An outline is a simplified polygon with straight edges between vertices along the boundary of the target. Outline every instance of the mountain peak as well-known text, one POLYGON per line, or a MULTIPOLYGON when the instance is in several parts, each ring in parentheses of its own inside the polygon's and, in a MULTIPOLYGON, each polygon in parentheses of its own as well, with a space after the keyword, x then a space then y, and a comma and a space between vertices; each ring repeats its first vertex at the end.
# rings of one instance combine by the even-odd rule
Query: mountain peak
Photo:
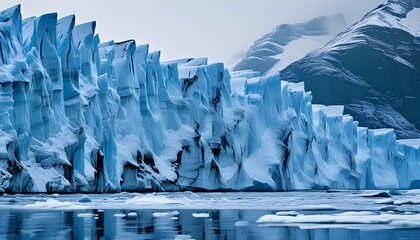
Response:
POLYGON ((256 41, 249 49, 243 58, 233 69, 236 71, 250 69, 260 72, 262 75, 272 73, 269 70, 275 66, 276 71, 281 70, 291 63, 301 58, 311 51, 320 47, 329 41, 338 33, 346 28, 345 20, 342 12, 329 17, 325 16, 318 17, 304 23, 288 24, 282 24, 273 29, 274 30, 256 41))
POLYGON ((416 0, 390 0, 386 3, 391 4, 397 4, 401 6, 407 10, 409 11, 413 8, 419 8, 420 6, 420 1, 416 0))
POLYGON ((283 78, 292 81, 305 80, 305 86, 314 93, 314 102, 322 104, 344 104, 347 112, 359 120, 360 124, 371 128, 386 127, 394 127, 399 138, 408 138, 420 136, 420 113, 414 109, 420 105, 420 87, 418 83, 420 79, 420 42, 418 38, 420 34, 420 1, 402 1, 392 0, 379 6, 365 15, 362 19, 321 48, 309 54, 303 58, 291 64, 282 71, 283 78))

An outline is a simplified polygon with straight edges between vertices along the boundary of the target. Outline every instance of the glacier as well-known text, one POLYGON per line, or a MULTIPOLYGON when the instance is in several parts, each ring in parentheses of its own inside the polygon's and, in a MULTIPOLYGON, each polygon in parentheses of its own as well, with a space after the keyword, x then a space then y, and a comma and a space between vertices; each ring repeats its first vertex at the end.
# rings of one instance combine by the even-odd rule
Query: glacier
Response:
POLYGON ((339 105, 327 106, 312 103, 312 93, 305 91, 304 83, 282 82, 280 73, 262 76, 256 70, 228 71, 222 62, 209 64, 206 58, 188 58, 165 62, 160 62, 160 52, 149 52, 149 44, 137 45, 134 40, 101 42, 95 31, 96 23, 92 22, 76 25, 74 15, 58 19, 56 12, 22 20, 20 5, 0 12, 0 192, 17 193, 42 192, 54 193, 63 192, 178 191, 184 190, 207 191, 273 191, 315 189, 404 189, 420 187, 420 139, 397 140, 394 129, 370 129, 360 126, 354 118, 344 113, 344 107, 339 105))

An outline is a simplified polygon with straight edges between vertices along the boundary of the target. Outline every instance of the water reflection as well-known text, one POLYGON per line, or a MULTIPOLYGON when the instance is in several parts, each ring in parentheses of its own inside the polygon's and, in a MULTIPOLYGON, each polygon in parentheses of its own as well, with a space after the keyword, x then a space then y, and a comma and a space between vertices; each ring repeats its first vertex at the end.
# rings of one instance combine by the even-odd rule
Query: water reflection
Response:
POLYGON ((347 229, 302 229, 298 227, 272 226, 260 226, 254 223, 260 216, 274 212, 268 211, 242 210, 179 210, 179 214, 166 210, 140 210, 136 211, 110 210, 48 211, 32 211, 0 210, 0 239, 173 239, 177 238, 210 239, 274 239, 324 240, 337 239, 343 240, 352 239, 390 239, 419 239, 420 229, 351 230, 347 229), (194 213, 209 213, 207 214, 193 214, 194 213))

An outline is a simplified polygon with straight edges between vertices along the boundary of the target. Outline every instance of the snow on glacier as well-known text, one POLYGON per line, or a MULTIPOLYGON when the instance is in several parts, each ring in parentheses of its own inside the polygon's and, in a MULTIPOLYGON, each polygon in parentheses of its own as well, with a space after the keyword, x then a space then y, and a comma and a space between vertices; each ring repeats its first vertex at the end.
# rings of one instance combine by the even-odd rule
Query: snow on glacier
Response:
POLYGON ((150 52, 147 44, 139 45, 133 40, 122 42, 101 42, 95 31, 96 23, 91 21, 77 26, 73 15, 58 19, 55 13, 21 20, 20 5, 4 11, 0 15, 0 98, 0 192, 115 192, 126 191, 229 190, 268 191, 306 189, 378 189, 417 188, 420 184, 420 152, 418 140, 397 140, 393 129, 372 130, 358 126, 358 122, 349 115, 343 115, 343 106, 312 105, 312 94, 305 91, 303 83, 283 82, 279 73, 261 77, 258 72, 248 71, 229 72, 222 63, 209 64, 207 58, 190 58, 160 63, 160 52, 150 52))

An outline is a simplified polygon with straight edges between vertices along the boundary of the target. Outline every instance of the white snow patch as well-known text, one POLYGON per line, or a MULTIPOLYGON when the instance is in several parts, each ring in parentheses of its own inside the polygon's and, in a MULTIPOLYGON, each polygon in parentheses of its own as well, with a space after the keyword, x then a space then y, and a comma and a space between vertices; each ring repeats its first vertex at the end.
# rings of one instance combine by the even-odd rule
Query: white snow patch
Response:
MULTIPOLYGON (((400 139, 402 140, 397 140, 397 142, 399 142, 401 144, 412 147, 416 149, 420 149, 420 139, 400 139)), ((420 193, 420 190, 419 191, 420 193)))
POLYGON ((384 128, 382 129, 374 129, 368 130, 374 133, 372 134, 375 136, 381 135, 385 135, 389 133, 394 131, 394 129, 388 128, 384 128))
POLYGON ((270 75, 274 73, 278 72, 282 70, 292 63, 302 58, 307 54, 312 51, 322 47, 330 40, 334 38, 334 35, 325 35, 321 36, 303 36, 300 38, 292 41, 286 45, 282 46, 283 52, 273 57, 279 60, 272 68, 265 73, 265 75, 270 75))

